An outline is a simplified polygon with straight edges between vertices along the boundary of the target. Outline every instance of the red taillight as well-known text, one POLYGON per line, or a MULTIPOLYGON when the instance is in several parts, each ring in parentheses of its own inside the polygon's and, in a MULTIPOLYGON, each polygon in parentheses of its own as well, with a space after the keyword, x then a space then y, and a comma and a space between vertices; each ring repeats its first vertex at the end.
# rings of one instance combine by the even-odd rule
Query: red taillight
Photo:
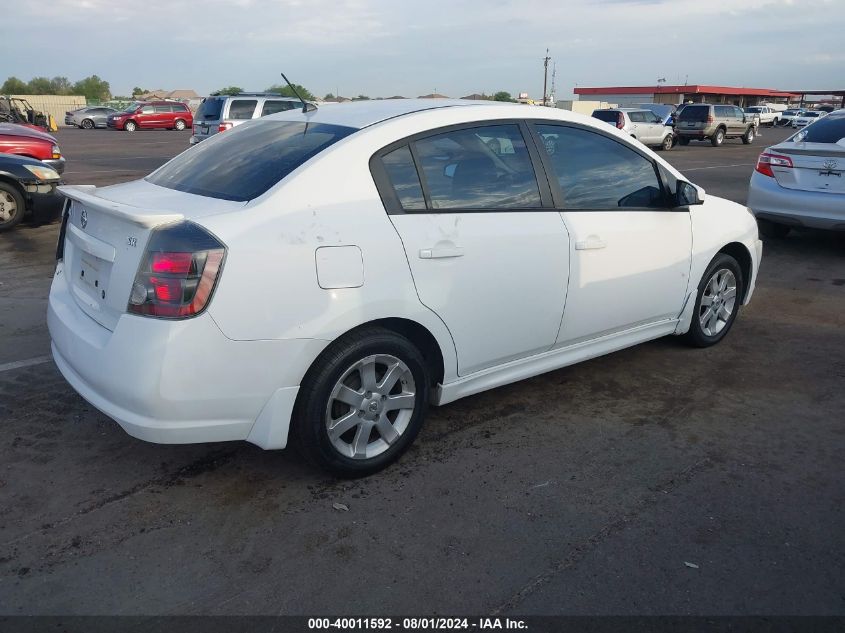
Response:
POLYGON ((706 122, 709 124, 714 122, 714 118, 712 115, 708 115, 706 122))
POLYGON ((190 272, 194 254, 185 252, 158 252, 152 254, 151 267, 151 271, 155 273, 163 273, 184 275, 190 272))
POLYGON ((622 113, 618 113, 617 115, 617 119, 616 126, 618 129, 623 129, 625 124, 624 117, 622 113))
POLYGON ((223 122, 219 124, 218 128, 218 132, 223 132, 232 128, 233 124, 230 122, 223 122))
POLYGON ((775 177, 771 167, 793 168, 792 160, 786 156, 764 152, 759 156, 758 161, 754 170, 768 177, 775 177))
POLYGON ((211 297, 221 270, 225 254, 225 247, 215 238, 193 223, 185 222, 155 231, 151 239, 135 279, 127 307, 128 312, 141 315, 162 318, 185 318, 197 315, 205 309, 211 297))

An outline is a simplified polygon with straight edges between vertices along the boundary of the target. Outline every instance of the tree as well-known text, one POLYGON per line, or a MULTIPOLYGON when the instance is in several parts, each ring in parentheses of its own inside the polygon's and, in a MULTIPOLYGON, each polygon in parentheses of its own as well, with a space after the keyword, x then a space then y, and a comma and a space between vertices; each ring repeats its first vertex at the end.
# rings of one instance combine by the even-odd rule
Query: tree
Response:
MULTIPOLYGON (((283 96, 293 97, 297 97, 297 96, 288 85, 273 85, 266 89, 267 92, 277 93, 283 96)), ((316 98, 312 93, 302 86, 298 84, 293 84, 302 99, 310 101, 312 100, 316 100, 316 98)))
POLYGON ((50 94, 52 91, 51 81, 46 77, 35 77, 28 82, 28 94, 41 95, 50 94))
POLYGON ((370 97, 369 97, 365 95, 359 95, 352 100, 354 101, 359 101, 370 100, 370 97))
POLYGON ((216 91, 212 94, 225 95, 235 95, 244 91, 242 88, 235 86, 229 86, 216 91))
POLYGON ((0 93, 9 95, 20 94, 27 94, 27 90, 28 88, 27 83, 12 75, 11 77, 7 78, 0 89, 0 93))
POLYGON ((76 82, 73 86, 73 93, 79 95, 83 95, 89 100, 108 100, 111 96, 109 83, 103 80, 96 75, 91 76, 76 82))
POLYGON ((145 93, 149 91, 137 86, 133 88, 132 93, 131 93, 133 97, 137 95, 145 94, 145 93))
POLYGON ((325 101, 331 101, 335 99, 335 94, 328 92, 323 99, 325 101))
POLYGON ((492 98, 494 101, 505 102, 515 102, 510 93, 506 91, 499 91, 494 94, 492 98))
POLYGON ((50 80, 50 93, 57 95, 67 95, 71 94, 73 86, 67 77, 57 76, 50 80))

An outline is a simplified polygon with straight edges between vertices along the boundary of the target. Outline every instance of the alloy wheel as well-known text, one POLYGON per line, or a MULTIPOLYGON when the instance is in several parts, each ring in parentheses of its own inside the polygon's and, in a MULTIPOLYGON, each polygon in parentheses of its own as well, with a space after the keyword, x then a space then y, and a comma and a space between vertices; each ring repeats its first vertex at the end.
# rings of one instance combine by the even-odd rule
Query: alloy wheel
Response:
POLYGON ((19 211, 17 202, 12 194, 6 191, 0 190, 0 223, 4 224, 13 221, 19 211))
POLYGON ((707 336, 715 336, 722 332, 730 320, 736 306, 737 280, 733 272, 725 267, 716 271, 708 281, 701 298, 698 317, 703 333, 707 336))
POLYGON ((379 354, 366 357, 356 362, 343 373, 330 393, 325 415, 325 425, 329 440, 334 448, 343 456, 354 459, 370 459, 382 453, 395 443, 408 427, 416 407, 417 389, 411 370, 402 360, 391 355, 379 354))

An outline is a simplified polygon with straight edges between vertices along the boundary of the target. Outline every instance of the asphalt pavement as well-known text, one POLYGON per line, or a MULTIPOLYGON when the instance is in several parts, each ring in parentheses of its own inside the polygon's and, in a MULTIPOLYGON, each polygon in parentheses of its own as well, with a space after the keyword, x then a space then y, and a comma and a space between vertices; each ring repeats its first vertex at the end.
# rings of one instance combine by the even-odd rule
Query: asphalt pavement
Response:
MULTIPOLYGON (((845 236, 814 231, 796 231, 784 240, 767 241, 756 294, 722 344, 705 350, 690 349, 669 337, 433 409, 415 445, 394 467, 362 481, 337 481, 307 466, 293 451, 266 452, 245 443, 163 446, 136 441, 74 393, 50 362, 45 312, 58 227, 54 224, 0 234, 0 614, 572 614, 845 615, 845 555, 843 454, 845 435, 845 236)), ((103 185, 140 177, 187 147, 188 133, 62 130, 56 135, 68 159, 67 182, 103 185)), ((787 136, 784 130, 767 130, 751 147, 732 140, 719 148, 696 143, 667 152, 665 157, 709 193, 744 202, 755 159, 763 148, 787 136)))

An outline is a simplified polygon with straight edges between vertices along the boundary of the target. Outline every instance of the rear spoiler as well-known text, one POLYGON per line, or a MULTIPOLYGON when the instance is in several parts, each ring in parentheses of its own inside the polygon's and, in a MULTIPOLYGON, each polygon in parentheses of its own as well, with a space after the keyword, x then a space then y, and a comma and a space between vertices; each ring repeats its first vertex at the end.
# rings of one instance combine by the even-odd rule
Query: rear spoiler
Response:
POLYGON ((87 208, 97 212, 119 218, 145 228, 151 228, 161 224, 179 221, 184 219, 184 215, 179 213, 148 211, 126 204, 113 201, 97 196, 95 192, 97 187, 93 185, 64 185, 58 187, 58 191, 67 198, 80 203, 87 208))

